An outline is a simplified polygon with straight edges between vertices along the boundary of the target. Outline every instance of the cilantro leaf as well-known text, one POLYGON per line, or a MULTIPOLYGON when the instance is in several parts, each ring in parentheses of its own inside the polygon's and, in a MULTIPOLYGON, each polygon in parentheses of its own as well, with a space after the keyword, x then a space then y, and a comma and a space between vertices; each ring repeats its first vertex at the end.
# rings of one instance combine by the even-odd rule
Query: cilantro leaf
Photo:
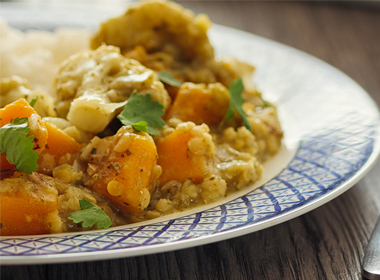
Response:
POLYGON ((154 135, 158 135, 159 132, 156 128, 162 129, 166 122, 160 117, 164 115, 163 107, 164 108, 161 104, 156 101, 152 102, 150 94, 139 95, 135 92, 133 92, 122 112, 118 115, 118 119, 120 120, 123 125, 131 125, 135 130, 148 132, 150 134, 154 135))
POLYGON ((85 199, 79 200, 81 210, 74 212, 72 212, 68 218, 75 223, 82 223, 82 227, 86 228, 91 227, 96 223, 98 229, 104 228, 106 229, 110 227, 112 223, 110 219, 106 213, 99 207, 91 203, 85 199))
POLYGON ((158 73, 158 78, 159 76, 160 81, 175 87, 180 87, 182 84, 182 82, 174 78, 173 74, 171 72, 167 71, 162 71, 158 73))
POLYGON ((30 103, 29 103, 31 107, 35 107, 34 106, 38 99, 38 95, 36 98, 32 99, 30 103))
POLYGON ((137 123, 132 125, 133 128, 138 131, 143 131, 147 132, 148 123, 144 121, 140 121, 137 123))
POLYGON ((32 136, 27 136, 30 130, 28 126, 29 122, 27 116, 22 118, 15 118, 9 123, 0 128, 0 153, 5 153, 7 159, 11 164, 15 164, 17 169, 30 174, 38 168, 37 162, 38 158, 38 151, 33 151, 34 145, 33 141, 34 137, 32 136))
POLYGON ((221 124, 224 124, 224 122, 229 121, 234 115, 236 111, 240 116, 241 117, 246 128, 251 131, 251 127, 244 111, 242 107, 245 101, 243 97, 241 96, 244 88, 244 86, 241 78, 239 77, 238 79, 231 83, 230 87, 229 88, 230 100, 230 104, 227 112, 224 119, 221 124))

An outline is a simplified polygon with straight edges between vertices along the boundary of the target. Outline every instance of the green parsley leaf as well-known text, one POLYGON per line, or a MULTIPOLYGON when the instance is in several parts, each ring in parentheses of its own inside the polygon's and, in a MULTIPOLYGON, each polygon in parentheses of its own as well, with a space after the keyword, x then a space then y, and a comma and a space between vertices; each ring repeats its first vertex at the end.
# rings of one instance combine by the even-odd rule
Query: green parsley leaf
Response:
POLYGON ((11 164, 15 164, 17 169, 30 174, 38 168, 37 162, 38 158, 38 151, 33 151, 34 145, 33 141, 34 137, 32 136, 27 136, 30 130, 28 126, 29 122, 27 116, 22 118, 15 118, 9 123, 0 128, 0 153, 5 153, 7 159, 11 164))
POLYGON ((238 79, 231 83, 230 88, 229 86, 230 102, 229 108, 228 110, 223 121, 222 121, 221 125, 225 123, 223 122, 229 121, 234 115, 236 111, 240 116, 241 117, 246 128, 251 131, 251 127, 244 111, 242 107, 244 102, 245 102, 244 98, 241 96, 244 88, 244 86, 241 78, 239 77, 238 79))
POLYGON ((144 121, 139 121, 139 122, 131 126, 136 130, 139 131, 143 131, 147 132, 148 123, 144 121))
POLYGON ((29 103, 31 107, 34 107, 35 104, 38 99, 38 95, 36 98, 32 99, 30 103, 29 103))
POLYGON ((96 223, 98 229, 104 228, 106 229, 110 227, 112 223, 110 219, 106 213, 99 207, 91 203, 85 199, 79 200, 80 206, 82 210, 76 211, 77 212, 72 212, 68 218, 75 223, 82 223, 82 227, 86 228, 91 227, 96 223))
POLYGON ((159 76, 160 81, 175 87, 180 87, 182 84, 182 82, 174 78, 173 74, 171 72, 167 71, 162 71, 158 73, 158 78, 159 76))
POLYGON ((164 115, 163 107, 160 103, 156 101, 152 102, 151 94, 139 95, 135 92, 133 92, 123 110, 118 116, 118 120, 119 119, 123 125, 131 125, 135 130, 148 132, 149 134, 156 135, 160 134, 157 128, 162 129, 166 122, 160 117, 164 115))

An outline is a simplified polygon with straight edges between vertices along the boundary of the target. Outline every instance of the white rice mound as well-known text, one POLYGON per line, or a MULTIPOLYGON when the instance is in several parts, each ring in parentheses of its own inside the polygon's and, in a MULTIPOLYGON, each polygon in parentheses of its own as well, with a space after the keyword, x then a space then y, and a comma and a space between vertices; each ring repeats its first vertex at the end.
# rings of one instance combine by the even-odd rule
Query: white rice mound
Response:
POLYGON ((55 92, 53 89, 53 85, 58 66, 64 59, 77 52, 89 48, 89 44, 91 33, 88 29, 60 28, 52 32, 37 30, 31 30, 24 32, 11 27, 2 19, 0 19, 0 78, 10 77, 16 75, 26 78, 29 82, 32 88, 40 89, 48 92, 55 98, 55 92))

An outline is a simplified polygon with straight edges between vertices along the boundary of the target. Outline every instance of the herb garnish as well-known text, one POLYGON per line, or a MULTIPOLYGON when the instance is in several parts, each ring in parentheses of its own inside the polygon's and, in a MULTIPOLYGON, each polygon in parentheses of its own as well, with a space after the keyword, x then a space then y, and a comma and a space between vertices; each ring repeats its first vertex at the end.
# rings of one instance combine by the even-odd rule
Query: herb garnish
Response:
POLYGON ((160 81, 175 87, 180 87, 182 84, 182 82, 174 78, 173 74, 171 72, 167 71, 162 71, 158 73, 158 78, 159 76, 160 81))
POLYGON ((38 99, 38 96, 36 97, 29 102, 31 103, 29 103, 31 107, 35 107, 34 106, 38 99))
POLYGON ((29 122, 27 116, 22 118, 18 118, 12 119, 10 123, 7 124, 0 128, 0 153, 5 153, 8 161, 12 164, 16 165, 17 170, 25 172, 30 174, 38 168, 37 162, 38 158, 38 151, 33 150, 34 146, 33 139, 35 138, 32 136, 27 136, 30 130, 28 126, 29 122))
POLYGON ((234 115, 236 111, 240 116, 241 117, 246 128, 251 131, 251 127, 244 111, 242 107, 244 102, 245 101, 243 97, 241 96, 244 88, 244 86, 241 78, 239 77, 238 79, 231 83, 230 88, 229 86, 230 104, 228 110, 221 124, 222 125, 227 121, 229 121, 234 115))
POLYGON ((99 207, 91 203, 85 199, 79 200, 81 210, 71 213, 68 219, 72 220, 75 223, 82 223, 82 227, 85 228, 92 227, 96 222, 98 230, 102 228, 106 229, 110 227, 112 223, 108 215, 99 207))
POLYGON ((151 94, 139 95, 135 92, 133 92, 123 110, 118 116, 118 120, 119 119, 123 125, 131 125, 135 130, 148 132, 149 134, 156 135, 160 134, 158 128, 162 129, 166 122, 160 117, 164 115, 163 107, 160 103, 156 101, 152 102, 151 94))

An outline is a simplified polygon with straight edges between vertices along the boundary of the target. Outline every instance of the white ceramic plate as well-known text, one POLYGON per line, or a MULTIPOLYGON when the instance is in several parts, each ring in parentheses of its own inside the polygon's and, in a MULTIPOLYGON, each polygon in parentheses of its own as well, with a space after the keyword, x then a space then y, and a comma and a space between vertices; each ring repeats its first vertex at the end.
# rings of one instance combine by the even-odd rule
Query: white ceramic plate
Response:
MULTIPOLYGON (((190 247, 227 239, 260 230, 286 221, 314 209, 336 197, 354 185, 373 166, 380 152, 380 120, 378 108, 363 89, 342 73, 318 59, 294 49, 248 33, 217 25, 210 31, 210 38, 218 54, 232 55, 257 67, 255 82, 266 98, 276 103, 285 132, 284 145, 280 152, 266 164, 263 179, 255 185, 230 196, 221 202, 143 223, 91 232, 38 236, 0 237, 0 256, 2 264, 27 264, 86 261, 142 255, 190 247)), ((61 8, 58 14, 56 7, 45 8, 42 15, 38 8, 13 5, 1 5, 0 16, 8 18, 11 25, 24 29, 32 27, 47 29, 62 25, 79 26, 83 25, 96 26, 100 19, 106 18, 113 13, 101 13, 95 9, 89 13, 91 17, 83 15, 83 10, 70 11, 71 18, 64 17, 68 12, 61 8)))

